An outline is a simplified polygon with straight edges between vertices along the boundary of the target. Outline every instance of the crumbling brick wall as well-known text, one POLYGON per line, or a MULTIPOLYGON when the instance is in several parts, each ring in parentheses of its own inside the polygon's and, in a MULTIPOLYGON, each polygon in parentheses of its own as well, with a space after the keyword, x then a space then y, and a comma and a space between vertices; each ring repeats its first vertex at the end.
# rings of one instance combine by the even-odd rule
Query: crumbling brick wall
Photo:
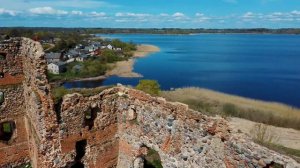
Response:
MULTIPOLYGON (((273 161, 286 167, 296 167, 300 166, 296 161, 291 158, 287 157, 256 144, 244 134, 231 133, 226 120, 219 118, 212 118, 195 111, 189 110, 186 104, 166 102, 163 98, 158 98, 152 97, 142 92, 122 87, 117 87, 105 91, 100 94, 89 97, 84 97, 79 94, 66 95, 62 104, 62 124, 60 125, 62 146, 64 152, 70 157, 74 151, 75 142, 82 139, 87 139, 87 151, 83 159, 85 165, 92 167, 103 165, 103 167, 111 167, 106 164, 110 158, 112 163, 118 167, 134 167, 136 160, 142 159, 144 154, 141 150, 145 146, 156 150, 159 154, 164 167, 254 167, 263 167, 273 162, 273 161), (89 132, 88 127, 82 128, 86 110, 96 106, 100 108, 96 117, 94 126, 89 132), (112 148, 115 143, 98 143, 96 147, 95 141, 105 142, 101 139, 95 138, 94 132, 103 138, 107 136, 111 138, 105 140, 111 142, 118 142, 118 150, 112 148), (112 134, 103 136, 106 132, 104 128, 108 128, 110 124, 117 124, 117 128, 110 132, 112 134), (106 151, 96 150, 90 150, 102 147, 109 144, 110 150, 106 151), (99 159, 107 155, 105 159, 99 159), (94 160, 90 158, 99 158, 94 160), (115 157, 118 157, 117 162, 115 157)), ((63 162, 71 161, 72 157, 69 158, 63 162)))
POLYGON ((21 42, 22 41, 18 38, 14 38, 0 45, 0 54, 5 57, 4 58, 3 60, 0 60, 0 65, 1 63, 0 70, 2 72, 8 75, 14 75, 12 76, 18 75, 23 73, 22 62, 22 57, 19 55, 18 54, 20 50, 21 42))
MULTIPOLYGON (((15 166, 30 161, 29 156, 28 147, 27 132, 25 126, 25 100, 23 94, 24 90, 22 86, 23 79, 22 62, 22 58, 18 55, 20 48, 20 42, 17 38, 7 43, 0 46, 0 54, 5 56, 4 59, 0 60, 0 73, 4 72, 4 76, 0 77, 0 91, 4 98, 4 101, 0 105, 0 124, 2 123, 11 122, 10 129, 13 130, 10 139, 0 140, 0 167, 6 167, 15 166)), ((3 135, 3 130, 1 130, 1 131, 3 135)))
POLYGON ((116 136, 118 130, 117 115, 115 107, 115 95, 104 94, 102 95, 98 95, 86 98, 79 94, 65 95, 61 108, 61 113, 60 136, 61 140, 62 154, 64 156, 64 166, 68 163, 74 163, 76 155, 75 146, 76 142, 83 140, 87 140, 86 152, 85 155, 81 161, 86 167, 96 168, 100 166, 107 167, 116 167, 117 164, 119 140, 116 136))
MULTIPOLYGON (((46 63, 44 59, 44 53, 40 44, 29 39, 23 38, 13 38, 0 45, 0 53, 2 56, 0 67, 0 73, 5 73, 0 79, 0 92, 4 93, 5 101, 1 106, 0 123, 6 121, 14 121, 16 128, 14 132, 13 138, 10 142, 9 147, 5 146, 2 148, 8 150, 1 153, 4 155, 0 162, 0 167, 7 167, 22 164, 28 162, 30 157, 34 167, 52 167, 55 163, 55 158, 60 148, 58 140, 58 126, 56 123, 56 118, 53 106, 51 95, 49 94, 50 90, 46 76, 46 63)), ((0 150, 5 143, 0 143, 0 150)))
POLYGON ((23 59, 23 66, 24 80, 23 84, 24 90, 24 95, 26 103, 26 112, 27 116, 28 130, 30 135, 34 135, 36 136, 29 136, 31 156, 36 156, 32 158, 34 167, 53 167, 59 163, 60 144, 58 138, 58 126, 56 117, 53 105, 53 101, 50 92, 50 86, 47 79, 46 72, 46 62, 44 58, 45 54, 42 47, 40 43, 29 40, 31 39, 22 38, 21 47, 21 52, 18 53, 23 59))

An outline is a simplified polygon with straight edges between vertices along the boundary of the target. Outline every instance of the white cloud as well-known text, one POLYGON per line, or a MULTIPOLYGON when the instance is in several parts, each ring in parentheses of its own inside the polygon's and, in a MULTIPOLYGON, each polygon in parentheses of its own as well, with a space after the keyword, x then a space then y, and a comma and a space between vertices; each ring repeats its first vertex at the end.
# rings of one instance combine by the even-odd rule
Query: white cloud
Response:
POLYGON ((123 13, 119 12, 114 15, 117 17, 143 17, 152 16, 150 14, 142 13, 123 13))
POLYGON ((29 12, 33 14, 42 15, 64 15, 68 14, 68 12, 63 10, 57 10, 51 7, 36 7, 38 8, 33 8, 29 9, 29 12))
POLYGON ((195 16, 195 22, 202 22, 207 21, 211 19, 213 19, 204 15, 206 14, 200 13, 196 13, 195 16))
POLYGON ((271 14, 274 16, 282 16, 284 14, 281 12, 275 12, 271 14))
POLYGON ((115 13, 115 22, 123 23, 134 22, 148 22, 150 19, 151 21, 155 20, 155 17, 157 16, 145 13, 134 13, 126 12, 128 13, 117 12, 119 13, 115 13))
POLYGON ((252 22, 256 20, 260 20, 259 19, 261 20, 266 16, 260 13, 258 13, 248 12, 246 13, 242 16, 241 17, 242 21, 247 22, 252 22))
POLYGON ((168 21, 171 22, 176 21, 179 22, 177 21, 183 22, 185 22, 191 19, 183 13, 179 12, 177 12, 173 14, 171 19, 170 17, 168 21))
POLYGON ((185 14, 178 12, 175 13, 171 16, 176 17, 184 17, 185 15, 185 14))
POLYGON ((125 23, 128 22, 146 22, 149 20, 147 19, 133 19, 135 20, 124 18, 126 19, 116 19, 115 22, 125 23))
POLYGON ((5 15, 16 16, 18 12, 13 10, 9 10, 2 8, 0 8, 0 15, 5 15))
POLYGON ((246 22, 249 21, 267 21, 278 22, 282 21, 284 22, 299 21, 296 19, 300 18, 300 11, 299 11, 293 10, 295 11, 287 12, 275 12, 267 14, 256 13, 250 12, 245 13, 241 18, 243 19, 241 20, 246 22))
POLYGON ((201 17, 205 15, 202 13, 196 13, 195 16, 197 17, 201 17))
POLYGON ((102 17, 106 16, 106 13, 102 12, 94 12, 96 11, 92 12, 91 11, 90 16, 97 17, 102 17))
POLYGON ((74 15, 83 15, 83 12, 82 11, 78 11, 75 10, 71 11, 71 14, 74 15))
POLYGON ((159 15, 165 17, 169 16, 169 14, 163 13, 162 13, 159 15))
POLYGON ((245 13, 242 17, 246 19, 251 19, 255 17, 254 13, 250 12, 246 12, 248 13, 245 13))
POLYGON ((4 8, 8 8, 16 10, 27 10, 31 8, 36 8, 40 7, 49 6, 53 8, 71 8, 82 9, 86 9, 95 10, 101 8, 106 8, 110 9, 111 8, 116 8, 120 6, 113 4, 109 2, 98 0, 0 0, 1 7, 4 8))
POLYGON ((293 15, 300 15, 300 11, 295 10, 290 13, 293 15))

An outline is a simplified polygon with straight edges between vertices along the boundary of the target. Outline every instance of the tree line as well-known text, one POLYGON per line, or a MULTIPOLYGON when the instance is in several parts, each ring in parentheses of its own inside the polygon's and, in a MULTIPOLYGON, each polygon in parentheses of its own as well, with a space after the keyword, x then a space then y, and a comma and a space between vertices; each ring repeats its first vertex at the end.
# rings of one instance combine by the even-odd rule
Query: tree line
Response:
POLYGON ((200 28, 192 29, 170 28, 46 28, 48 27, 41 28, 19 27, 0 27, 0 35, 4 36, 5 35, 12 37, 20 37, 20 36, 32 38, 48 39, 50 38, 57 37, 57 35, 70 34, 81 34, 85 35, 92 34, 110 34, 121 33, 132 34, 136 33, 145 34, 187 34, 210 33, 249 33, 255 34, 253 33, 260 34, 300 34, 300 28, 289 28, 275 29, 261 28, 239 29, 208 29, 200 28))

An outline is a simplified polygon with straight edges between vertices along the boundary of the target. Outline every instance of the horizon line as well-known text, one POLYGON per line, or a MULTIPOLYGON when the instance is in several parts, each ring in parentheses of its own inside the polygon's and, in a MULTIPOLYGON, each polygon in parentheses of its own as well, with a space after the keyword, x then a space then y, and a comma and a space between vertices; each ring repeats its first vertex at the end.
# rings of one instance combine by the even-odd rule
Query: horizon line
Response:
POLYGON ((275 28, 258 27, 254 28, 183 28, 169 27, 159 28, 155 27, 149 28, 142 28, 118 27, 56 27, 52 26, 46 27, 42 26, 44 27, 34 26, 36 27, 24 26, 0 26, 0 30, 2 28, 54 28, 71 29, 183 29, 181 30, 191 29, 198 30, 196 29, 212 30, 212 29, 216 30, 233 29, 241 30, 246 29, 263 29, 272 30, 289 29, 300 29, 300 27, 298 28, 289 27, 275 28))

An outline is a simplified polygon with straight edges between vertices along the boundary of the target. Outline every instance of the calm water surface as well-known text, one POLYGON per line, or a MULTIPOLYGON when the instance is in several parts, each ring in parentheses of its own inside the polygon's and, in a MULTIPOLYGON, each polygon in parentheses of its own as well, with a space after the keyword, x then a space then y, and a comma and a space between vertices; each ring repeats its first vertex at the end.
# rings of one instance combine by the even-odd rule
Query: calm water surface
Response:
POLYGON ((119 83, 132 85, 136 85, 140 79, 154 79, 158 81, 163 89, 167 90, 171 88, 194 86, 201 87, 236 95, 257 99, 280 102, 295 106, 300 107, 300 36, 292 35, 271 35, 225 34, 175 35, 169 35, 121 34, 113 35, 102 35, 110 38, 118 38, 124 41, 131 41, 138 44, 151 44, 161 47, 161 52, 153 54, 145 58, 138 59, 134 67, 135 71, 143 75, 143 78, 127 78, 111 77, 103 81, 75 82, 65 83, 64 86, 68 88, 87 87, 95 87, 99 86, 119 83))

